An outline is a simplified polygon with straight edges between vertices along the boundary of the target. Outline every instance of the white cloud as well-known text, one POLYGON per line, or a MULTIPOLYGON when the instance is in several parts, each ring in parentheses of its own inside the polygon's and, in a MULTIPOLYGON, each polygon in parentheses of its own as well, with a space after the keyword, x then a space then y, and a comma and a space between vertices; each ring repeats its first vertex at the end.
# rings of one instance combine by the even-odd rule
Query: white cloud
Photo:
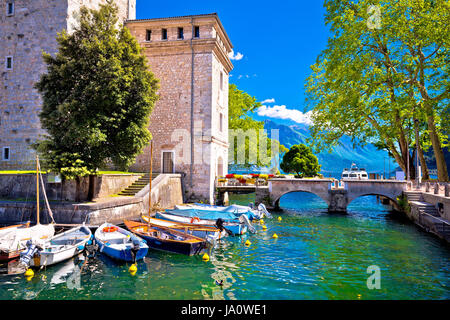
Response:
POLYGON ((266 99, 263 101, 261 101, 261 104, 270 103, 275 103, 275 99, 273 98, 269 98, 271 99, 266 99))
POLYGON ((287 120, 291 120, 295 122, 310 125, 313 123, 310 117, 311 111, 304 113, 298 110, 294 109, 289 109, 284 105, 276 105, 272 107, 267 106, 263 105, 257 109, 257 113, 259 116, 263 116, 271 118, 275 118, 287 120))
POLYGON ((231 60, 235 60, 237 61, 241 60, 244 56, 242 53, 238 52, 235 55, 234 50, 232 50, 228 55, 231 60))

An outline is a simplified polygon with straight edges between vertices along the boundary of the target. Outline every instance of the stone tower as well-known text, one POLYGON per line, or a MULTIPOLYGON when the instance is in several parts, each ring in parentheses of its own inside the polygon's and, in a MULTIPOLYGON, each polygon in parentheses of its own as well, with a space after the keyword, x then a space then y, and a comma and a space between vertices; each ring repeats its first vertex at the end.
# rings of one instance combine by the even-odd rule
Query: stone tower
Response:
MULTIPOLYGON (((66 28, 70 33, 76 20, 77 13, 83 4, 89 8, 97 8, 99 4, 107 2, 104 0, 1 0, 0 5, 0 71, 0 169, 34 169, 34 158, 35 152, 30 147, 44 131, 41 129, 39 117, 42 102, 39 93, 33 88, 42 73, 46 72, 46 67, 42 58, 42 51, 53 54, 57 51, 56 34, 66 28)), ((136 0, 113 0, 119 8, 120 21, 136 18, 136 0)))
MULTIPOLYGON (((227 172, 228 154, 228 78, 233 66, 228 56, 232 49, 232 45, 217 15, 217 13, 200 15, 127 21, 126 25, 144 49, 151 70, 160 81, 159 98, 151 115, 149 129, 153 136, 153 171, 165 173, 182 173, 186 201, 202 201, 214 202, 214 181, 217 176, 224 176, 227 172)), ((149 168, 150 151, 148 146, 141 155, 137 157, 136 162, 132 169, 142 172, 148 172, 149 168)))

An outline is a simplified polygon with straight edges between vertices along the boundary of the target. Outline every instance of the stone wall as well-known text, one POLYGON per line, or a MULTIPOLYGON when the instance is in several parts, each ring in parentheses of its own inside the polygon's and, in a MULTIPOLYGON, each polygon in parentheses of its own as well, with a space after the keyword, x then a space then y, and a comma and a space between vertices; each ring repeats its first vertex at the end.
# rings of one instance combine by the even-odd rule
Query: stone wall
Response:
MULTIPOLYGON (((36 197, 36 174, 4 174, 0 176, 0 198, 5 199, 19 199, 30 200, 36 197)), ((112 194, 116 194, 140 178, 139 174, 110 174, 97 176, 95 180, 94 198, 104 197, 112 194)), ((70 201, 75 201, 76 197, 76 180, 67 180, 62 183, 54 183, 48 182, 48 175, 43 175, 44 184, 46 187, 46 193, 49 200, 70 201)), ((80 201, 87 200, 89 185, 89 177, 84 177, 80 179, 79 191, 80 195, 80 201)), ((40 183, 41 196, 41 200, 43 197, 42 190, 40 183)))
MULTIPOLYGON (((218 163, 222 162, 221 175, 226 174, 228 157, 228 75, 232 66, 227 54, 232 48, 216 15, 208 15, 128 21, 127 26, 143 47, 151 70, 160 81, 159 99, 156 103, 150 119, 149 129, 153 137, 153 171, 162 172, 162 152, 173 152, 175 172, 182 173, 186 193, 185 198, 191 201, 205 200, 213 203, 214 193, 214 180, 218 172, 218 163), (200 27, 200 37, 192 39, 193 26, 200 27), (162 28, 167 30, 167 40, 161 40, 162 28), (178 39, 178 28, 183 28, 184 39, 178 39), (147 30, 151 30, 151 38, 148 42, 146 38, 147 30), (220 114, 222 114, 222 130, 220 130, 220 114)), ((138 156, 132 170, 143 170, 149 167, 150 151, 148 146, 142 155, 138 156)))
MULTIPOLYGON (((56 34, 64 29, 73 30, 72 26, 75 22, 75 16, 81 6, 86 5, 91 8, 97 8, 99 3, 105 3, 106 0, 14 0, 14 15, 6 16, 6 1, 0 1, 0 143, 0 153, 6 147, 9 148, 10 159, 5 162, 0 154, 0 169, 34 169, 34 151, 30 147, 45 131, 41 129, 39 115, 42 103, 41 97, 34 86, 42 74, 46 72, 46 67, 42 58, 42 51, 52 54, 57 52, 56 34), (9 56, 13 57, 13 66, 12 70, 6 70, 5 59, 9 56)), ((119 13, 121 20, 127 19, 128 15, 135 18, 135 0, 114 0, 119 8, 119 13)))
MULTIPOLYGON (((121 222, 125 219, 136 219, 143 213, 148 213, 148 194, 149 186, 146 187, 134 197, 111 198, 111 200, 106 202, 77 204, 65 203, 50 203, 55 222, 61 224, 79 224, 85 222, 91 225, 99 225, 106 221, 117 223, 121 222)), ((161 208, 173 208, 175 205, 183 203, 182 194, 181 175, 177 174, 170 175, 160 175, 152 181, 152 205, 158 203, 161 208)), ((29 202, 0 201, 0 224, 12 224, 24 221, 30 221, 34 223, 36 220, 36 202, 29 202)), ((40 219, 41 223, 48 223, 51 221, 44 203, 42 201, 40 206, 41 210, 40 219)))

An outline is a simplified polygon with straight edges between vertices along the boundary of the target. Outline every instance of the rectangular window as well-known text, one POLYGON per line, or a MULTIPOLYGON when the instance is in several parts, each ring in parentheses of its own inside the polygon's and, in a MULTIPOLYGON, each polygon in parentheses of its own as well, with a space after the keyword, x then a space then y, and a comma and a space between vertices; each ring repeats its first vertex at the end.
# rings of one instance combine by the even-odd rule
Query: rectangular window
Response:
POLYGON ((223 115, 224 114, 220 113, 220 132, 223 132, 223 115))
POLYGON ((167 29, 162 29, 162 35, 161 39, 163 40, 167 40, 167 29))
POLYGON ((171 151, 163 151, 162 157, 163 167, 163 173, 174 173, 174 167, 173 154, 175 154, 171 151))
POLYGON ((182 27, 179 27, 178 30, 178 39, 184 39, 184 31, 182 27))
POLYGON ((8 147, 4 147, 2 151, 3 151, 2 154, 2 160, 5 161, 9 161, 10 159, 10 148, 8 147))
POLYGON ((8 2, 6 8, 6 14, 7 16, 11 16, 14 15, 14 3, 12 2, 8 2))
POLYGON ((146 30, 146 41, 151 41, 151 37, 152 31, 150 30, 146 30))
POLYGON ((223 72, 220 72, 220 90, 223 90, 223 72))
POLYGON ((194 29, 194 38, 199 38, 200 36, 200 28, 199 26, 195 26, 194 29))
POLYGON ((5 62, 5 66, 6 70, 12 70, 13 68, 13 57, 11 56, 7 56, 5 62))

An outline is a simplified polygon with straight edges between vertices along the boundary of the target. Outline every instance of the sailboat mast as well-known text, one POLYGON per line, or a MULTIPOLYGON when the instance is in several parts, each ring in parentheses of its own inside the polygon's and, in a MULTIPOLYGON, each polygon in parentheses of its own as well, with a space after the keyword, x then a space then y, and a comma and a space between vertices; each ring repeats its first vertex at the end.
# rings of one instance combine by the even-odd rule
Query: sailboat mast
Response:
POLYGON ((151 192, 152 190, 152 164, 153 144, 153 140, 151 140, 150 153, 150 172, 149 189, 149 220, 151 216, 152 200, 151 192))
POLYGON ((41 224, 40 223, 39 204, 39 164, 38 166, 39 162, 38 155, 36 155, 36 196, 37 214, 37 225, 41 224))

